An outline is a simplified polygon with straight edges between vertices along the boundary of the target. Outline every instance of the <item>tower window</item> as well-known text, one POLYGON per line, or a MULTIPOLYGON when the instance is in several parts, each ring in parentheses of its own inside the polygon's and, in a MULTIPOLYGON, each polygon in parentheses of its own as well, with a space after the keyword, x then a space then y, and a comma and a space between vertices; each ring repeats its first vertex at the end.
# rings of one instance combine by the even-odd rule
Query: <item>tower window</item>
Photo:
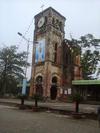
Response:
POLYGON ((52 23, 54 26, 55 22, 55 19, 53 17, 52 19, 52 23))
POLYGON ((56 24, 55 25, 58 30, 59 28, 59 21, 60 20, 56 19, 56 24))
POLYGON ((56 21, 57 25, 59 22, 59 20, 57 18, 56 21))
POLYGON ((57 43, 55 43, 54 50, 54 61, 56 64, 57 60, 57 43))
POLYGON ((45 16, 45 24, 47 24, 47 16, 45 16))
POLYGON ((62 31, 62 22, 59 22, 59 26, 61 31, 62 31))

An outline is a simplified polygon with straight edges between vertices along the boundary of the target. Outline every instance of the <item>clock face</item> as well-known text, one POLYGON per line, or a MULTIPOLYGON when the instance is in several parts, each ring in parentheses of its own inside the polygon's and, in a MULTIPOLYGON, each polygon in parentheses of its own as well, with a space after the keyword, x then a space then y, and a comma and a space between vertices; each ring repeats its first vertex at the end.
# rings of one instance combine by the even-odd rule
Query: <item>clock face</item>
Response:
POLYGON ((44 17, 41 17, 38 22, 38 26, 39 28, 42 27, 45 21, 44 17))

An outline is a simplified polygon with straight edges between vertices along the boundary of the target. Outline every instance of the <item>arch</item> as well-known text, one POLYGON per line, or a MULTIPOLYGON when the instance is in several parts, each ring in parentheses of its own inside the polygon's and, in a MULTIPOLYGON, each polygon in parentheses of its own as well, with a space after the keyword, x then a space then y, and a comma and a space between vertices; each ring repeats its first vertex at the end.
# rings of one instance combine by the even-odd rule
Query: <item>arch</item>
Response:
POLYGON ((40 76, 43 78, 43 73, 42 75, 41 71, 37 73, 36 73, 35 77, 35 81, 37 77, 40 76))
POLYGON ((36 83, 42 83, 43 77, 42 79, 42 75, 41 77, 40 75, 36 77, 36 83))
POLYGON ((52 83, 57 83, 57 77, 55 75, 52 79, 52 83))
POLYGON ((43 88, 42 84, 43 80, 43 77, 39 75, 39 76, 36 77, 35 82, 36 94, 40 94, 38 95, 43 96, 43 88))
POLYGON ((52 100, 55 100, 57 96, 57 82, 58 80, 56 76, 53 76, 52 79, 52 84, 50 90, 50 96, 52 100))
POLYGON ((60 86, 61 80, 61 74, 59 74, 55 72, 53 73, 52 74, 51 83, 52 85, 52 81, 53 77, 56 77, 57 78, 57 82, 56 85, 59 86, 60 86))

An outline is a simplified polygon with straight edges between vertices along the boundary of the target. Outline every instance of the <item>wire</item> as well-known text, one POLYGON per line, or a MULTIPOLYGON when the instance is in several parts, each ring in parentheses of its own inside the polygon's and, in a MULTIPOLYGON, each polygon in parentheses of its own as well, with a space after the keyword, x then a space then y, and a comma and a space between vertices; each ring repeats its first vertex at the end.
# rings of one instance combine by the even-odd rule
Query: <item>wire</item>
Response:
MULTIPOLYGON (((26 36, 27 32, 28 33, 31 26, 33 22, 34 18, 35 17, 33 17, 30 24, 29 25, 27 29, 23 35, 24 36, 26 36)), ((22 43, 23 39, 22 37, 21 40, 19 43, 20 45, 22 43)))
POLYGON ((31 22, 29 26, 24 34, 24 36, 27 34, 33 22, 34 18, 35 17, 33 17, 31 22))

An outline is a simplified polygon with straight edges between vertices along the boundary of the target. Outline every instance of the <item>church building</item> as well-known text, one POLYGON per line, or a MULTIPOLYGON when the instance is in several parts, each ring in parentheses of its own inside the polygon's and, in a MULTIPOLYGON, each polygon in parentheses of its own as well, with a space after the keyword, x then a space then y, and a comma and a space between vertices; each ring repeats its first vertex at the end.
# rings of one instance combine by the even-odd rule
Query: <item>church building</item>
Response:
POLYGON ((82 79, 81 71, 80 56, 80 49, 78 45, 73 43, 69 40, 65 39, 65 34, 64 30, 66 18, 54 9, 50 7, 35 16, 35 26, 33 44, 32 66, 32 70, 31 75, 32 75, 31 79, 30 96, 35 95, 33 94, 38 94, 44 97, 49 98, 52 100, 63 97, 66 97, 72 93, 72 80, 77 79, 82 79))

